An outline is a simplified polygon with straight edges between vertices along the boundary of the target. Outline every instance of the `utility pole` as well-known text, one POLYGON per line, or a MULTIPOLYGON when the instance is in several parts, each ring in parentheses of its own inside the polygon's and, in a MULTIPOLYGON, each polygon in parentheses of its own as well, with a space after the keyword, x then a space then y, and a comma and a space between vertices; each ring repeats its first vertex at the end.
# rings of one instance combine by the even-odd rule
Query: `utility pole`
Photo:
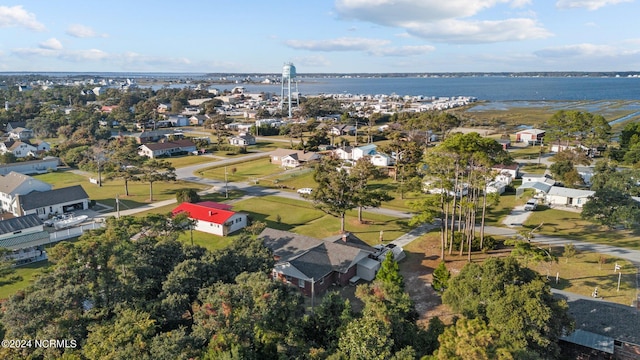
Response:
POLYGON ((116 204, 116 208, 117 216, 118 220, 120 217, 120 209, 119 194, 116 194, 115 200, 116 204))

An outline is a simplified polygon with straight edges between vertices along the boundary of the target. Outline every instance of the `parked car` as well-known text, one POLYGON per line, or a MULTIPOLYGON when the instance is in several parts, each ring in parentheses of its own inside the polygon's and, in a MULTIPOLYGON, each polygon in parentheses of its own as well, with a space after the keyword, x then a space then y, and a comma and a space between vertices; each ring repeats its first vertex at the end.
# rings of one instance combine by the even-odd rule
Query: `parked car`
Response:
POLYGON ((311 188, 301 188, 297 190, 297 193, 303 195, 309 195, 311 194, 313 189, 311 188))
POLYGON ((538 202, 538 200, 536 199, 531 199, 527 201, 524 207, 524 210, 527 211, 532 211, 536 209, 538 202))

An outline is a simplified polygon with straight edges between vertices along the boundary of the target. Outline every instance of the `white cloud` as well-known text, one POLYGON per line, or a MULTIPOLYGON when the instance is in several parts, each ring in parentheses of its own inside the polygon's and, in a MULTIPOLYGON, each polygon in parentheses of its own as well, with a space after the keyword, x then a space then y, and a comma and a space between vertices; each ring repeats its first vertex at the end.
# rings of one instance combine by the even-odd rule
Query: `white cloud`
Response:
POLYGON ((72 24, 67 28, 66 33, 71 36, 79 38, 107 37, 107 34, 97 34, 93 28, 80 24, 72 24))
POLYGON ((58 50, 62 50, 63 46, 61 42, 55 38, 51 38, 39 44, 39 47, 43 49, 58 50))
POLYGON ((331 65, 331 62, 323 56, 307 56, 305 57, 297 57, 293 59, 294 63, 304 67, 327 67, 331 65))
POLYGON ((479 12, 501 3, 509 3, 521 5, 524 1, 498 0, 450 0, 446 1, 438 0, 336 0, 335 7, 340 16, 391 26, 398 26, 410 21, 428 22, 454 18, 463 18, 475 15, 479 12))
POLYGON ((297 49, 316 51, 357 51, 368 50, 377 47, 384 46, 389 44, 389 40, 383 40, 360 38, 354 38, 344 37, 342 38, 323 40, 291 40, 285 41, 286 45, 292 48, 297 49))
POLYGON ((554 47, 543 49, 536 51, 535 54, 540 57, 551 58, 582 57, 613 57, 637 54, 637 50, 622 49, 607 45, 600 45, 585 43, 581 44, 578 44, 554 47))
POLYGON ((419 55, 434 51, 435 47, 428 45, 418 45, 416 46, 405 46, 384 48, 380 48, 370 49, 369 53, 376 56, 396 56, 401 57, 419 55))
POLYGON ((43 24, 37 21, 35 14, 28 12, 20 5, 11 7, 5 6, 0 6, 0 28, 13 27, 23 27, 37 31, 44 31, 45 27, 43 24))
POLYGON ((511 18, 492 20, 474 20, 470 18, 484 11, 499 5, 508 5, 512 7, 522 7, 531 3, 531 0, 450 0, 446 1, 438 0, 336 0, 335 8, 342 17, 356 19, 381 25, 401 28, 413 35, 432 41, 453 42, 457 43, 496 42, 533 39, 545 38, 553 35, 533 19, 535 14, 529 12, 530 16, 522 18, 511 18))
POLYGON ((518 19, 510 19, 498 21, 464 21, 453 19, 440 21, 435 23, 427 24, 414 23, 406 26, 408 32, 413 35, 439 42, 462 43, 486 43, 546 38, 553 35, 548 31, 538 25, 533 19, 520 18, 518 19))
POLYGON ((619 4, 620 3, 631 2, 634 0, 558 0, 555 7, 567 9, 578 8, 585 8, 589 10, 596 10, 602 7, 619 4))
POLYGON ((102 62, 108 62, 119 65, 123 68, 131 68, 142 69, 158 67, 165 67, 187 65, 191 64, 190 60, 185 58, 170 58, 162 56, 148 56, 130 52, 122 54, 111 54, 98 49, 72 50, 45 48, 41 46, 40 48, 23 48, 13 49, 12 53, 17 56, 23 58, 29 58, 33 57, 44 58, 52 58, 73 63, 102 62))
POLYGON ((362 51, 374 56, 407 56, 418 55, 433 51, 435 49, 433 46, 425 45, 390 47, 390 41, 386 40, 361 38, 336 38, 338 39, 318 40, 289 40, 284 43, 291 48, 313 51, 324 51, 328 52, 337 51, 362 51))

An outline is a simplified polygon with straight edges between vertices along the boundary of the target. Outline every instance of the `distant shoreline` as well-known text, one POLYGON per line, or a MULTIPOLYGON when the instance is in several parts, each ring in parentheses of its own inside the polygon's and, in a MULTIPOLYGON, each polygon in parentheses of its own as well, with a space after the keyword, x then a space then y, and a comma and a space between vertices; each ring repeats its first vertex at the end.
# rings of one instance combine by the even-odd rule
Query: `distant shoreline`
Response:
MULTIPOLYGON (((410 73, 298 73, 297 78, 415 78, 427 78, 434 77, 438 78, 457 77, 547 77, 551 78, 578 77, 640 77, 640 71, 611 71, 601 72, 595 71, 591 72, 585 71, 548 71, 544 72, 432 72, 410 73)), ((206 78, 211 77, 224 78, 269 77, 281 77, 280 72, 264 73, 253 73, 245 72, 241 73, 173 72, 140 72, 134 71, 128 72, 124 71, 118 72, 73 72, 51 71, 7 71, 0 72, 0 76, 30 76, 73 77, 80 76, 113 77, 150 78, 158 77, 163 78, 206 78)))

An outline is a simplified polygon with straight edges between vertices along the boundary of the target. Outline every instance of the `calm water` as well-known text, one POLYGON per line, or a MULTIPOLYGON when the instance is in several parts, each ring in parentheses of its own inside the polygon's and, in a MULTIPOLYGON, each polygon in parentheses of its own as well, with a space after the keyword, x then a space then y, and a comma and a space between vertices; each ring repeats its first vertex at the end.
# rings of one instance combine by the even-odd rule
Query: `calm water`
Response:
MULTIPOLYGON (((542 77, 459 77, 455 78, 359 78, 301 79, 297 86, 301 94, 308 95, 327 93, 374 94, 419 95, 430 96, 474 96, 480 100, 495 101, 531 101, 622 100, 640 100, 640 78, 606 78, 586 77, 576 78, 542 77)), ((249 92, 262 91, 279 93, 281 89, 280 85, 243 85, 249 92)))
MULTIPOLYGON (((466 77, 437 77, 421 78, 417 77, 353 78, 312 78, 302 77, 298 79, 298 89, 302 95, 333 94, 339 93, 360 94, 384 94, 438 96, 450 97, 455 96, 472 96, 485 101, 570 101, 589 100, 593 101, 610 100, 640 100, 640 78, 616 77, 544 77, 468 76, 466 77)), ((39 73, 46 76, 58 77, 71 76, 89 76, 123 78, 164 78, 200 80, 208 79, 204 74, 188 73, 119 73, 39 73)), ((279 94, 281 90, 281 85, 227 84, 213 85, 221 90, 231 90, 235 85, 244 86, 248 92, 269 92, 279 94)), ((194 85, 176 84, 170 87, 181 87, 194 85)), ((255 80, 262 80, 260 76, 251 76, 255 80)), ((278 75, 271 75, 270 79, 278 79, 278 75)), ((0 73, 18 75, 22 73, 0 73)), ((234 79, 231 74, 228 79, 234 79)))

